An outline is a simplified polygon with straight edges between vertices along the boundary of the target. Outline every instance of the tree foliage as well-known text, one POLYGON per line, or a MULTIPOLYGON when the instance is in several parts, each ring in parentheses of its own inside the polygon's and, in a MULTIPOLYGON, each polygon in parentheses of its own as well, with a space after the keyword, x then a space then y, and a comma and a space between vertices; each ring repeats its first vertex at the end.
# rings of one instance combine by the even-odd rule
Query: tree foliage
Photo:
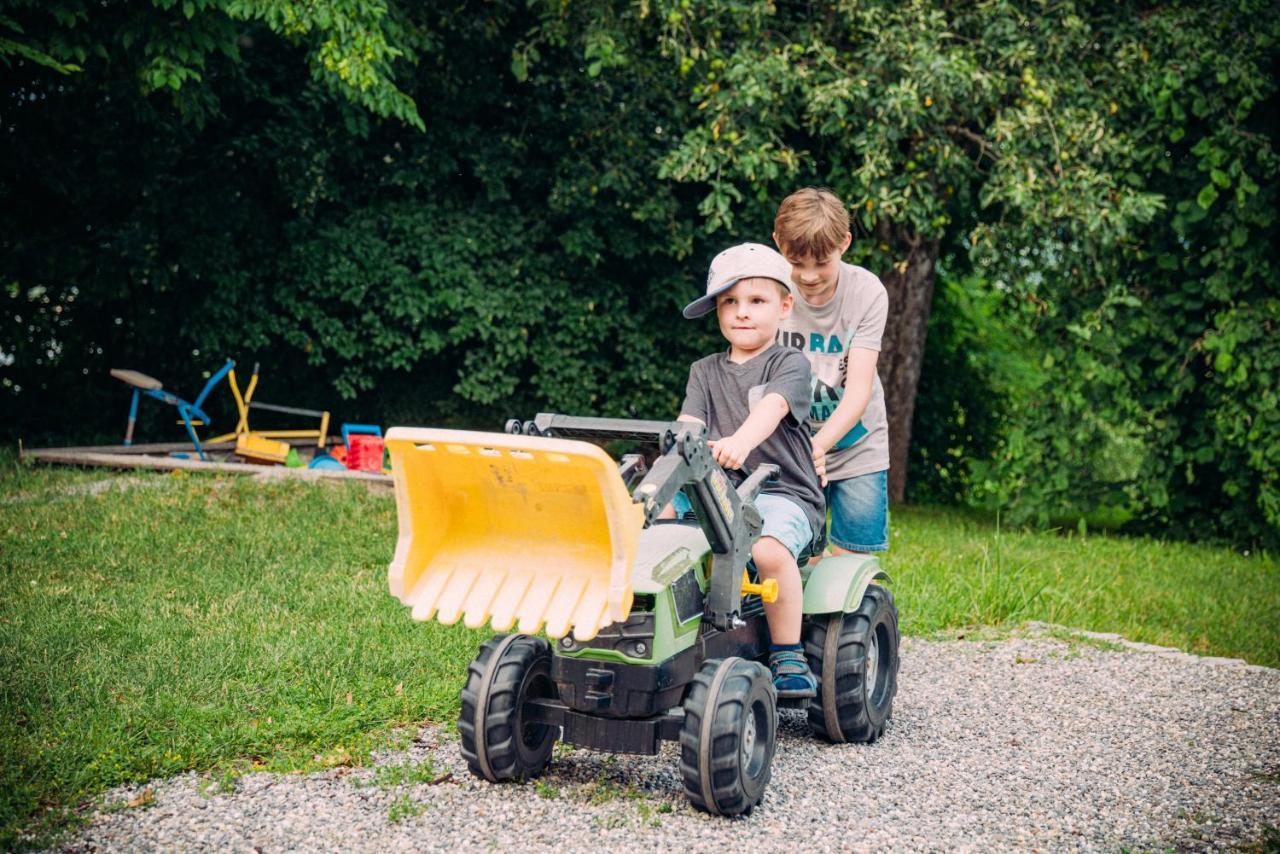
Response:
MULTIPOLYGON (((730 228, 739 209, 766 207, 797 183, 827 183, 854 206, 860 227, 852 257, 883 274, 906 265, 912 240, 931 237, 979 277, 956 278, 971 288, 994 288, 996 301, 974 295, 968 303, 1000 306, 989 318, 1025 341, 1018 365, 1038 361, 1042 380, 1028 387, 1023 369, 988 374, 989 399, 959 400, 951 387, 951 411, 988 426, 977 444, 991 451, 968 461, 965 499, 1008 509, 1015 520, 1072 518, 1103 508, 1161 526, 1196 519, 1202 531, 1273 543, 1279 527, 1274 449, 1280 445, 1272 385, 1280 370, 1267 345, 1275 338, 1275 53, 1279 19, 1271 4, 972 3, 837 3, 822 7, 671 0, 661 6, 664 47, 678 66, 697 116, 662 165, 664 176, 704 187, 700 209, 709 228, 730 228), (979 408, 997 405, 998 427, 979 408)), ((931 449, 935 461, 955 456, 946 443, 931 449)), ((973 364, 975 355, 956 351, 951 364, 973 364)), ((973 333, 962 346, 981 346, 989 336, 973 333)), ((921 412, 916 424, 949 415, 921 412)))
POLYGON ((0 12, 0 70, 5 80, 0 156, 17 167, 0 177, 0 388, 6 431, 34 438, 114 434, 128 398, 104 376, 113 365, 149 371, 184 392, 226 356, 264 361, 263 399, 328 405, 343 417, 485 425, 541 408, 657 417, 676 408, 688 360, 718 345, 711 328, 672 320, 699 288, 708 258, 729 241, 766 239, 777 200, 800 184, 833 186, 855 210, 854 261, 890 277, 925 243, 944 271, 916 415, 915 494, 999 507, 1021 520, 1066 520, 1111 508, 1116 519, 1272 544, 1280 531, 1275 189, 1277 12, 1258 0, 1206 4, 837 2, 820 6, 713 1, 439 4, 202 0, 125 4, 18 0, 0 12))
POLYGON ((0 61, 9 66, 21 59, 67 74, 85 71, 95 77, 122 72, 136 79, 138 94, 170 93, 175 107, 195 123, 217 109, 214 88, 198 85, 241 62, 241 50, 254 44, 245 23, 261 22, 270 34, 303 48, 314 82, 380 116, 395 117, 421 130, 423 122, 412 99, 398 88, 394 66, 399 61, 415 62, 419 53, 434 47, 429 33, 409 26, 381 0, 316 0, 304 3, 293 0, 152 0, 148 3, 109 4, 78 0, 17 0, 0 20, 0 30, 8 30, 8 37, 0 37, 0 61))
MULTIPOLYGON (((74 399, 117 391, 101 379, 108 367, 131 363, 183 389, 198 367, 213 367, 227 354, 246 360, 265 354, 264 394, 277 381, 298 397, 322 402, 328 389, 351 401, 346 411, 399 412, 420 420, 486 424, 548 404, 579 411, 645 415, 675 409, 688 358, 713 344, 709 330, 673 325, 669 320, 703 275, 672 260, 692 252, 694 224, 681 214, 680 188, 655 187, 654 116, 670 112, 663 86, 639 76, 607 82, 564 70, 580 62, 579 45, 544 42, 543 61, 521 81, 511 73, 511 49, 530 28, 523 3, 419 14, 414 32, 447 34, 451 59, 427 62, 402 90, 429 115, 448 117, 419 131, 398 121, 381 121, 314 80, 296 47, 249 23, 236 56, 191 94, 210 107, 200 122, 165 97, 139 90, 132 71, 117 65, 69 85, 20 65, 11 70, 35 99, 17 115, 6 153, 26 166, 4 190, 32 204, 25 212, 11 207, 5 225, 6 315, 18 320, 0 346, 16 360, 5 372, 9 399, 35 393, 69 423, 74 399)), ((94 426, 110 429, 105 411, 94 426)))
POLYGON ((1196 6, 1162 6, 1137 15, 1129 27, 1097 30, 1107 60, 1095 81, 1131 139, 1116 175, 1162 199, 1163 214, 1101 252, 1075 241, 1027 255, 1034 263, 1011 275, 1001 258, 1014 257, 1015 245, 996 242, 982 257, 982 267, 1037 307, 1032 325, 1043 363, 1056 374, 1014 411, 1002 449, 983 468, 984 490, 992 503, 1012 502, 1023 514, 1044 519, 1087 513, 1092 507, 1112 506, 1161 531, 1172 525, 1240 540, 1274 544, 1280 531, 1275 450, 1280 429, 1272 387, 1280 368, 1272 347, 1280 317, 1276 310, 1276 109, 1275 54, 1280 27, 1274 10, 1263 4, 1241 3, 1215 7, 1211 18, 1196 6))

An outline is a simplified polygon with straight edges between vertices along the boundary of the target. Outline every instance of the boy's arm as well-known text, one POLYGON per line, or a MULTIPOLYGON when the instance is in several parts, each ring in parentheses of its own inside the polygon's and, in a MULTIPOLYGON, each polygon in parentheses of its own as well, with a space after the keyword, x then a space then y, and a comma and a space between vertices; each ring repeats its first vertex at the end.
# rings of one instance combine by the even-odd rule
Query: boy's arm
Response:
POLYGON ((815 460, 819 455, 819 450, 823 456, 844 436, 848 433, 863 415, 870 400, 879 352, 862 348, 852 348, 849 353, 844 393, 836 409, 813 438, 815 460))
POLYGON ((877 364, 888 313, 888 295, 881 282, 873 276, 874 290, 860 318, 856 320, 855 331, 847 345, 849 355, 842 398, 836 409, 813 438, 815 463, 824 462, 826 453, 849 432, 863 415, 871 397, 877 364))
POLYGON ((799 424, 804 423, 809 414, 811 399, 811 369, 807 359, 797 350, 784 350, 781 357, 773 364, 761 397, 751 408, 747 418, 733 435, 722 439, 712 445, 713 454, 723 467, 739 468, 745 463, 748 456, 778 428, 783 419, 791 417, 799 424))
MULTIPOLYGON (((790 406, 781 393, 771 392, 766 394, 751 410, 746 420, 732 435, 708 443, 716 460, 721 466, 731 469, 741 468, 750 453, 775 431, 782 420, 790 410, 790 406)), ((682 414, 681 420, 687 420, 682 414)))

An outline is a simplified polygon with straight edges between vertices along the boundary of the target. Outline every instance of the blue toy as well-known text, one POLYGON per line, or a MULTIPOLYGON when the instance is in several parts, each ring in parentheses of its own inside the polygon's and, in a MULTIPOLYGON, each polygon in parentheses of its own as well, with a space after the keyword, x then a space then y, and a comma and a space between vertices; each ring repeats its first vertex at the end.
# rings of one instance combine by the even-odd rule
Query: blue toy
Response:
POLYGON ((341 433, 344 444, 349 450, 350 446, 350 434, 372 435, 381 439, 382 431, 379 425, 348 423, 344 423, 341 428, 341 433))
POLYGON ((123 445, 131 446, 140 395, 145 394, 164 403, 175 406, 179 412, 188 434, 201 460, 206 459, 202 446, 194 428, 208 423, 210 418, 201 407, 214 387, 234 368, 235 362, 229 359, 218 371, 211 376, 194 402, 189 402, 171 393, 164 391, 162 383, 154 378, 136 371, 121 369, 110 369, 110 375, 133 387, 128 423, 123 445))
POLYGON ((329 454, 317 454, 313 459, 308 466, 308 469, 346 471, 344 464, 329 454))

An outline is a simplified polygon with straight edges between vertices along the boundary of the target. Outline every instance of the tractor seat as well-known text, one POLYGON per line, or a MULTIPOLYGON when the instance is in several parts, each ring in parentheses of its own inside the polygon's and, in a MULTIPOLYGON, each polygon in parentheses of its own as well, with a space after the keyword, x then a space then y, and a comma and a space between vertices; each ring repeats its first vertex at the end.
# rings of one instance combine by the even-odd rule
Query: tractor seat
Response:
POLYGON ((162 383, 154 378, 136 371, 125 369, 110 369, 110 375, 133 387, 145 390, 159 390, 163 388, 162 383))

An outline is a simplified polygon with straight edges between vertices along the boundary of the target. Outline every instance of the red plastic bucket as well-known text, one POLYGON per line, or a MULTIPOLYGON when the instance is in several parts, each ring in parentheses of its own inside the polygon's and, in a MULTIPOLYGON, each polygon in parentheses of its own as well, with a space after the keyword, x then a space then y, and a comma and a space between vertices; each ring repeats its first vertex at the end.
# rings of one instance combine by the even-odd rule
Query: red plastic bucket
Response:
POLYGON ((383 471, 384 441, 381 437, 369 435, 350 435, 349 440, 349 447, 346 455, 345 464, 348 469, 357 471, 378 472, 383 471))

